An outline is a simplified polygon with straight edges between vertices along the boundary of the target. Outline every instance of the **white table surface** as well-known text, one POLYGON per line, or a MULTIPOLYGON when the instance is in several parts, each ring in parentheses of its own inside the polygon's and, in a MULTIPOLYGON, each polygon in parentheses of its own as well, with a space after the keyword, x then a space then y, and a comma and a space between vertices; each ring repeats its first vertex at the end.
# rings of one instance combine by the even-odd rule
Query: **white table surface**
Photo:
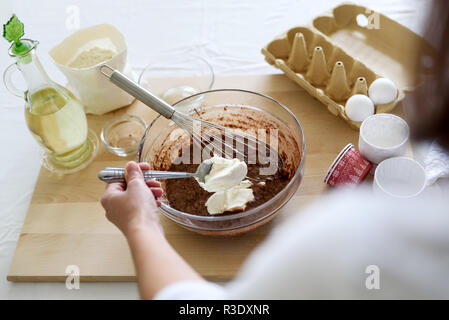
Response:
MULTIPOLYGON (((342 1, 278 0, 202 0, 171 0, 166 1, 146 0, 119 1, 115 0, 42 0, 36 1, 14 0, 0 0, 0 22, 4 24, 14 11, 25 24, 26 37, 40 41, 39 56, 43 65, 53 80, 65 84, 64 76, 51 64, 47 51, 74 31, 67 28, 66 21, 71 10, 79 10, 79 20, 81 28, 104 22, 113 23, 127 38, 129 62, 137 69, 145 67, 149 56, 164 53, 191 51, 209 60, 218 74, 277 73, 275 69, 265 62, 259 50, 275 36, 294 26, 310 22, 313 17, 337 5, 342 1)), ((27 130, 23 113, 24 102, 13 96, 0 83, 0 144, 1 148, 0 169, 0 299, 138 299, 136 283, 81 283, 80 290, 67 290, 64 283, 11 283, 6 281, 6 276, 31 198, 41 164, 39 148, 27 130)), ((356 2, 387 15, 420 34, 429 3, 425 0, 377 0, 356 2)), ((12 61, 7 54, 7 41, 0 39, 0 71, 4 70, 12 61)))

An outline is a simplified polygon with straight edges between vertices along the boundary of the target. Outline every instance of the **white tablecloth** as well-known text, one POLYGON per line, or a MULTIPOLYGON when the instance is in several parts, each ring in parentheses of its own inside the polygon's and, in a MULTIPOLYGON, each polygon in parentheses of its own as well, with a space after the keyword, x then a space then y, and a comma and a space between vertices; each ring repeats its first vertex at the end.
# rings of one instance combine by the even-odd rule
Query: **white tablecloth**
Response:
MULTIPOLYGON (((1 0, 0 5, 0 20, 3 25, 14 11, 25 24, 26 37, 40 41, 39 54, 41 61, 53 80, 64 84, 66 80, 51 63, 48 54, 49 49, 74 31, 69 29, 77 23, 66 23, 70 14, 79 10, 79 23, 81 28, 104 22, 112 23, 126 36, 129 50, 129 60, 135 68, 143 68, 148 61, 148 57, 155 54, 191 51, 208 59, 214 67, 216 74, 276 73, 275 69, 264 62, 260 49, 275 36, 293 26, 308 23, 315 16, 338 5, 341 1, 279 0, 233 0, 217 1, 174 0, 170 1, 140 0, 123 1, 115 0, 44 0, 36 1, 14 0, 1 0)), ((64 283, 10 283, 6 281, 6 276, 27 210, 40 167, 40 149, 26 129, 23 112, 23 101, 9 94, 4 86, 0 84, 0 144, 1 148, 0 169, 0 298, 17 299, 103 299, 138 298, 136 283, 81 283, 81 290, 67 290, 64 283)), ((357 2, 389 16, 419 34, 430 2, 425 0, 382 0, 357 2)), ((13 62, 7 54, 7 41, 0 39, 0 71, 13 62)))

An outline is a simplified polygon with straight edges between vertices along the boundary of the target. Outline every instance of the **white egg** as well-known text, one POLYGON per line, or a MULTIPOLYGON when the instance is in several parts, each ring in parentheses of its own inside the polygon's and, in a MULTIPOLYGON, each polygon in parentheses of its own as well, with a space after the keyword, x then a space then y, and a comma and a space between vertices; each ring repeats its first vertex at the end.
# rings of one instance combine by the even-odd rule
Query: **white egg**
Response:
POLYGON ((397 88, 395 84, 391 80, 384 78, 379 78, 372 82, 369 88, 368 92, 369 96, 375 105, 387 104, 392 102, 396 99, 397 95, 397 88))
POLYGON ((374 110, 375 110, 373 102, 370 98, 365 95, 361 94, 357 94, 352 96, 348 99, 346 103, 345 110, 346 114, 350 120, 357 122, 361 122, 368 117, 374 114, 374 110))

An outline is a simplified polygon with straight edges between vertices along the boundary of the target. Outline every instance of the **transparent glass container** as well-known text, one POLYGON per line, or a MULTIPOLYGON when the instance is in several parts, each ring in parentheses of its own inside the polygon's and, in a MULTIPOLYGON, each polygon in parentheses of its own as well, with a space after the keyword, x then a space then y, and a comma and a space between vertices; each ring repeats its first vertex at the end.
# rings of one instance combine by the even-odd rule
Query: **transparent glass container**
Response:
POLYGON ((101 133, 101 140, 109 152, 122 157, 126 157, 137 153, 140 141, 147 127, 145 122, 141 117, 134 115, 126 114, 115 117, 107 122, 104 126, 101 133))
POLYGON ((42 67, 36 53, 37 41, 23 39, 21 40, 29 49, 17 54, 10 48, 9 53, 16 61, 5 70, 3 79, 8 90, 15 95, 25 100, 25 117, 27 125, 33 137, 45 151, 44 166, 51 171, 59 173, 73 173, 85 168, 95 157, 98 144, 98 139, 93 131, 89 131, 83 105, 79 101, 69 90, 52 81, 42 67), (12 74, 18 70, 22 74, 28 89, 24 92, 16 87, 12 81, 12 74))
MULTIPOLYGON (((306 146, 302 128, 299 122, 291 111, 273 98, 255 92, 233 89, 224 89, 202 92, 177 102, 174 107, 180 105, 191 106, 193 100, 195 108, 207 107, 213 109, 215 105, 218 109, 228 105, 250 106, 252 109, 281 124, 283 129, 289 132, 289 142, 279 140, 279 152, 285 153, 291 167, 291 180, 281 191, 268 201, 259 206, 240 213, 218 216, 199 216, 180 211, 170 207, 169 203, 163 200, 160 209, 162 214, 179 225, 192 231, 206 235, 221 236, 231 236, 247 232, 264 224, 272 219, 283 205, 293 196, 300 184, 303 174, 306 146), (202 95, 202 101, 198 102, 198 95, 202 95)), ((140 162, 148 162, 154 168, 167 170, 160 167, 160 159, 169 144, 180 130, 176 124, 159 115, 148 127, 140 143, 137 159, 140 162)), ((195 118, 195 112, 193 108, 188 113, 195 118)), ((210 121, 214 119, 205 119, 210 121)))
MULTIPOLYGON (((140 85, 146 88, 170 104, 173 104, 180 100, 203 91, 211 90, 215 79, 213 68, 206 60, 198 56, 188 53, 181 54, 169 54, 150 57, 150 62, 141 73, 138 81, 140 85)), ((197 94, 197 100, 190 100, 195 103, 203 97, 197 94)))

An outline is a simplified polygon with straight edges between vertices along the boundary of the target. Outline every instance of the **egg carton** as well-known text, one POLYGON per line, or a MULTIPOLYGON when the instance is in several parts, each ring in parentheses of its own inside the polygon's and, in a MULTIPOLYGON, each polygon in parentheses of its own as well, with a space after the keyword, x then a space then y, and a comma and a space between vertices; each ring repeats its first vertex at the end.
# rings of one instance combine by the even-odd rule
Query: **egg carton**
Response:
POLYGON ((345 112, 345 104, 348 98, 354 94, 362 94, 366 95, 370 84, 378 78, 387 78, 393 81, 398 89, 397 97, 392 103, 375 106, 375 113, 382 113, 391 112, 399 102, 403 100, 407 91, 411 91, 415 86, 414 72, 416 65, 417 53, 421 52, 431 63, 435 56, 433 49, 425 40, 397 22, 379 13, 362 6, 345 3, 313 19, 310 25, 294 27, 276 38, 262 49, 266 61, 283 71, 289 78, 297 83, 313 96, 323 103, 331 113, 342 118, 353 128, 359 130, 361 122, 350 121, 345 112))

